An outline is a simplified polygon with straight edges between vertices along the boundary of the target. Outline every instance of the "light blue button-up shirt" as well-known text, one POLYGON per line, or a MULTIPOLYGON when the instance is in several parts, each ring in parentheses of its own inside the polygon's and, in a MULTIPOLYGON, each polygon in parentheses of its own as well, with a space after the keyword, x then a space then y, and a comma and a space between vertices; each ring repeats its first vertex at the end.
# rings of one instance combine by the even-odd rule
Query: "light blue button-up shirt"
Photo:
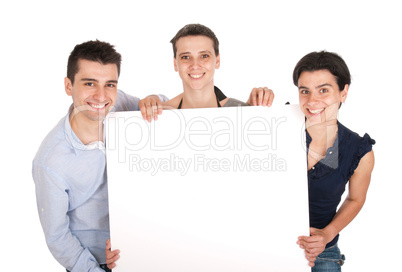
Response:
MULTIPOLYGON (((69 114, 67 114, 46 137, 42 143, 33 161, 33 178, 35 183, 38 211, 48 247, 57 261, 67 269, 73 272, 81 271, 104 272, 98 265, 106 263, 105 252, 105 242, 110 237, 109 226, 108 200, 105 149, 102 141, 84 145, 72 131, 69 120, 69 114)), ((139 110, 138 105, 139 99, 119 91, 113 111, 134 111, 139 110)))

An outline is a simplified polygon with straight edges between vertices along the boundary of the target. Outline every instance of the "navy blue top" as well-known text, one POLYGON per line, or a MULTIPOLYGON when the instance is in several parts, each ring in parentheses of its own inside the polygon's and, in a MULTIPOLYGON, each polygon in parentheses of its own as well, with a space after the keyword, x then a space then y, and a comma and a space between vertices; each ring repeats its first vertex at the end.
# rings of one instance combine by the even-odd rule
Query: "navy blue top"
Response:
MULTIPOLYGON (((362 138, 356 133, 350 130, 338 122, 338 135, 332 147, 328 148, 325 158, 321 160, 308 171, 309 201, 310 226, 315 228, 322 229, 326 227, 332 220, 335 216, 337 207, 341 200, 341 197, 345 190, 345 186, 354 172, 363 156, 372 150, 372 146, 376 142, 366 133, 362 138)), ((307 151, 312 140, 306 129, 306 137, 307 151)), ((329 247, 338 242, 339 234, 325 246, 329 247)))

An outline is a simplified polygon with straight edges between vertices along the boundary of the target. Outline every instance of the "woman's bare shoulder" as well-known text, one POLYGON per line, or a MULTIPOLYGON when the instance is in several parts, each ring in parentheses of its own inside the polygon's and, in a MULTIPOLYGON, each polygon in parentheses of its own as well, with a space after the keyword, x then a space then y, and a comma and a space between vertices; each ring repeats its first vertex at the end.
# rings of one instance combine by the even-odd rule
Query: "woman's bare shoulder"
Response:
POLYGON ((164 109, 177 109, 183 96, 183 93, 182 93, 177 96, 167 101, 162 104, 164 109))

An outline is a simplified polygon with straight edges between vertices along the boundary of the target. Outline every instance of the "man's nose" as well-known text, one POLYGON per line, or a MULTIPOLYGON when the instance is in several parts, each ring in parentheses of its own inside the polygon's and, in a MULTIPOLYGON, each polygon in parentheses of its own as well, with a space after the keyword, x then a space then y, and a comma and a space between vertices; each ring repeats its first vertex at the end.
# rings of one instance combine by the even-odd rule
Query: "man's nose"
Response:
POLYGON ((101 86, 99 86, 96 90, 94 95, 94 99, 95 97, 100 102, 104 101, 104 100, 106 96, 106 92, 105 87, 101 86))

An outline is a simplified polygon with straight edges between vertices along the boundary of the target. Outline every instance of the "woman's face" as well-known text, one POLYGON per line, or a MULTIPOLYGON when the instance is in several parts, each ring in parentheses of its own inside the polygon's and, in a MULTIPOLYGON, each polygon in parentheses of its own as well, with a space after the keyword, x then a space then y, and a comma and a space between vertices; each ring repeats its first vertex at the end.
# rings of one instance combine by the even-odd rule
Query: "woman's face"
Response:
POLYGON ((318 70, 313 72, 306 71, 302 72, 298 80, 299 98, 299 102, 301 110, 309 121, 311 123, 336 122, 339 107, 341 102, 345 102, 347 95, 349 86, 346 84, 344 90, 340 91, 334 75, 327 70, 318 70))
POLYGON ((199 36, 188 36, 180 38, 176 43, 177 52, 174 61, 174 65, 175 71, 179 72, 179 74, 183 82, 185 89, 201 90, 207 87, 215 86, 213 82, 215 69, 218 69, 220 65, 220 57, 215 55, 212 39, 205 36, 197 35, 199 36))

